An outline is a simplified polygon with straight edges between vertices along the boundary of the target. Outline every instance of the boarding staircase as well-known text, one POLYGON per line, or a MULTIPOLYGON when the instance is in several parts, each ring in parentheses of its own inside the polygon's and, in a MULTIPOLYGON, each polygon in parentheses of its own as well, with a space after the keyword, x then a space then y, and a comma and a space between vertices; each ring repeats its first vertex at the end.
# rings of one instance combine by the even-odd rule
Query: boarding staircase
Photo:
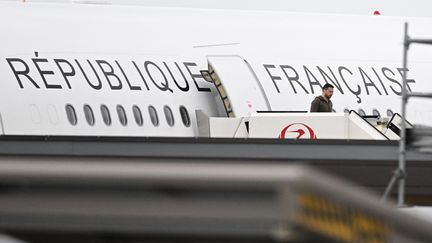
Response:
POLYGON ((348 113, 310 113, 294 111, 275 111, 271 109, 269 101, 256 75, 246 60, 239 56, 233 55, 219 55, 215 56, 208 56, 208 70, 201 71, 203 77, 208 81, 214 84, 225 109, 226 117, 208 117, 203 111, 197 111, 197 118, 200 137, 258 138, 335 139, 353 140, 357 139, 368 140, 396 140, 400 137, 394 128, 398 126, 393 124, 398 121, 398 117, 393 116, 389 123, 385 123, 377 116, 361 116, 353 110, 348 113))

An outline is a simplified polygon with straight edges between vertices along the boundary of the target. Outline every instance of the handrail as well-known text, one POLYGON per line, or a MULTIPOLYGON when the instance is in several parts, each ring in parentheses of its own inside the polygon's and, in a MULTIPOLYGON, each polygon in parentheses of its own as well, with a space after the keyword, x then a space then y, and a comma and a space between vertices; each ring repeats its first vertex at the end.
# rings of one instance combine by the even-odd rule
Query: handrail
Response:
POLYGON ((355 114, 359 117, 365 122, 368 124, 378 132, 384 137, 388 140, 390 140, 390 138, 389 138, 383 133, 374 126, 368 122, 368 121, 364 119, 364 117, 359 114, 359 113, 354 110, 350 110, 349 113, 350 115, 353 112, 355 114))

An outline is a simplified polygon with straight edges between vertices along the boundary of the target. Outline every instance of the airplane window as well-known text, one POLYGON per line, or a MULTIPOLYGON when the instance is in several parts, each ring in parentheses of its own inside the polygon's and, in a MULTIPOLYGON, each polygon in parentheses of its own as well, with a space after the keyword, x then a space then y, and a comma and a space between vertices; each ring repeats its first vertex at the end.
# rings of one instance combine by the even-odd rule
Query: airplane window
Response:
POLYGON ((373 109, 373 115, 378 116, 380 116, 380 114, 378 110, 377 109, 373 109))
POLYGON ((117 105, 117 111, 118 117, 120 121, 120 123, 124 126, 128 125, 127 124, 127 118, 126 113, 124 109, 121 105, 117 105))
POLYGON ((387 113, 386 111, 388 117, 392 117, 394 113, 393 112, 391 109, 387 109, 387 113))
POLYGON ((77 123, 77 118, 75 110, 71 104, 67 104, 66 107, 65 107, 68 120, 69 121, 71 125, 76 125, 77 123))
POLYGON ((95 124, 95 121, 93 112, 91 108, 87 103, 85 106, 84 104, 84 112, 87 123, 92 126, 95 124))
POLYGON ((364 110, 362 109, 358 109, 358 112, 360 116, 365 116, 366 114, 364 110))
POLYGON ((152 123, 154 126, 158 126, 159 125, 159 121, 156 109, 152 106, 149 106, 148 109, 149 113, 152 123))
POLYGON ((104 123, 108 126, 111 125, 111 118, 109 110, 107 106, 105 105, 101 105, 101 112, 104 123))
POLYGON ((187 127, 189 127, 191 122, 190 123, 190 118, 187 110, 186 107, 182 106, 180 106, 180 112, 183 124, 187 127))
POLYGON ((164 106, 164 111, 166 120, 169 126, 174 126, 174 119, 172 111, 170 107, 168 106, 164 106))
POLYGON ((135 104, 132 108, 135 120, 138 126, 142 126, 143 124, 143 119, 142 114, 140 108, 136 105, 135 104))

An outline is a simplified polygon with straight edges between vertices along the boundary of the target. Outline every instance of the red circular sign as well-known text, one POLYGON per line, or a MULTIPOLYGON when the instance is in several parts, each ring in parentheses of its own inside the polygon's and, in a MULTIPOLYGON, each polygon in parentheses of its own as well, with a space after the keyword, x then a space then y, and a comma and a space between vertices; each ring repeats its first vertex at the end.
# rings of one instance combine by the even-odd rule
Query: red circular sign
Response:
POLYGON ((293 123, 284 127, 281 131, 278 138, 281 139, 317 139, 317 137, 314 130, 309 126, 305 124, 301 123, 293 123))

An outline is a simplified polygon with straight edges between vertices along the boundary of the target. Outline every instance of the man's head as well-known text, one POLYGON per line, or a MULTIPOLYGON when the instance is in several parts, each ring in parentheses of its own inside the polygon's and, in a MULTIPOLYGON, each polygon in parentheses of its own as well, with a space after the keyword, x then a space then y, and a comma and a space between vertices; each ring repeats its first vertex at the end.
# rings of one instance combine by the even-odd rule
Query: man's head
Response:
POLYGON ((327 83, 323 86, 322 91, 322 96, 323 96, 328 99, 330 99, 332 97, 333 93, 334 86, 328 83, 327 83))

